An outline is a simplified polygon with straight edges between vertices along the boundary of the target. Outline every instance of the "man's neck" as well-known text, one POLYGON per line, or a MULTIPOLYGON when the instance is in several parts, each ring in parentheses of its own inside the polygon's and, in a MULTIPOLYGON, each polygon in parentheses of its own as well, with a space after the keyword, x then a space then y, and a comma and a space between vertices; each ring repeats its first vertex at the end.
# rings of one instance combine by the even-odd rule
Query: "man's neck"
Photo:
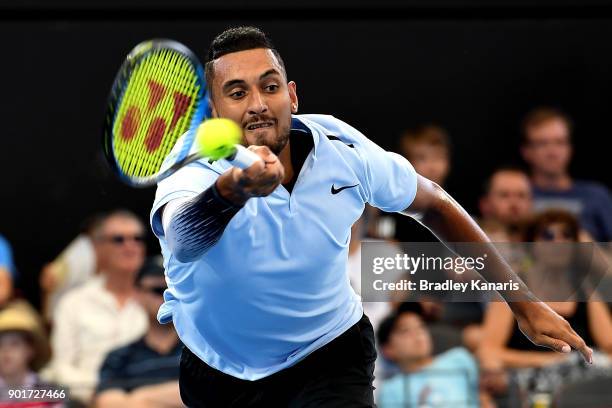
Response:
POLYGON ((105 287, 118 301, 122 305, 126 302, 128 298, 132 296, 134 288, 133 280, 121 274, 115 276, 107 275, 106 278, 105 287))
POLYGON ((542 189, 549 190, 567 190, 571 188, 572 184, 572 180, 568 173, 551 174, 547 174, 542 172, 534 172, 532 179, 533 184, 537 187, 542 189))
POLYGON ((291 159, 291 153, 290 140, 288 140, 287 143, 278 156, 280 161, 284 168, 284 177, 282 183, 283 184, 290 182, 293 178, 293 165, 291 159))
POLYGON ((178 341, 178 337, 172 324, 166 324, 162 325, 155 321, 151 321, 149 324, 149 329, 145 336, 145 342, 150 348, 161 354, 166 354, 175 347, 178 341))
POLYGON ((403 373, 408 373, 415 372, 421 370, 429 365, 433 362, 433 357, 429 356, 418 359, 401 362, 398 363, 403 373))

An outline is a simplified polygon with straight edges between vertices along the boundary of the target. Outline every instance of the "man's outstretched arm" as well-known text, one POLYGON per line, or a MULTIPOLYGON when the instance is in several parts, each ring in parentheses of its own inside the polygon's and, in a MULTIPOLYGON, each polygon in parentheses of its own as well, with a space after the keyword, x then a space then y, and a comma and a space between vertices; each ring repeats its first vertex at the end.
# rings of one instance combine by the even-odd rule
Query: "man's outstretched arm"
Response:
MULTIPOLYGON (((519 294, 521 301, 510 301, 510 293, 500 292, 512 310, 521 330, 534 344, 550 348, 559 352, 570 352, 572 348, 578 350, 588 362, 592 362, 592 351, 571 327, 565 319, 535 297, 495 249, 486 235, 459 204, 437 184, 421 176, 417 176, 417 191, 414 201, 403 213, 407 215, 420 214, 420 221, 428 228, 443 242, 474 242, 484 244, 479 247, 479 251, 487 253, 487 261, 488 267, 483 269, 480 273, 488 282, 507 282, 511 279, 520 285, 519 294)), ((516 291, 511 296, 517 297, 516 291)))
POLYGON ((226 227, 232 218, 246 202, 249 198, 266 196, 272 193, 282 180, 284 175, 284 169, 277 156, 272 153, 267 146, 252 146, 248 148, 262 158, 262 162, 256 162, 247 169, 233 167, 220 176, 213 185, 200 194, 190 199, 176 199, 166 204, 162 211, 162 224, 169 248, 179 262, 191 262, 198 258, 217 243, 226 227))

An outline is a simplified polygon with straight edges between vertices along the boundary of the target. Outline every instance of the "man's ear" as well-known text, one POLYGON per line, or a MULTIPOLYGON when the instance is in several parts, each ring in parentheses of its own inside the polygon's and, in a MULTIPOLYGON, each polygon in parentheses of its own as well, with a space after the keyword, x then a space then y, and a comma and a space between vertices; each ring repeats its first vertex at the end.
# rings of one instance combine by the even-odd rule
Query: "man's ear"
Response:
POLYGON ((288 85, 288 89, 289 95, 291 102, 291 113, 295 115, 298 111, 299 104, 297 94, 297 86, 295 82, 294 81, 290 81, 287 85, 288 85))

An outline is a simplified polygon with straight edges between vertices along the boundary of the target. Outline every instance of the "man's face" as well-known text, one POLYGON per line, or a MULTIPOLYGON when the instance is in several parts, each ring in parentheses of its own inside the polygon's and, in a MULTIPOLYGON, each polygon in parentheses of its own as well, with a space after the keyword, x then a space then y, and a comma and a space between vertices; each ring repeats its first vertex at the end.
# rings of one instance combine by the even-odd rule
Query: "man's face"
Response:
POLYGON ((412 360, 419 360, 431 356, 433 347, 430 333, 420 316, 414 313, 403 313, 398 319, 389 338, 388 343, 384 346, 383 351, 386 357, 395 362, 408 362, 412 360))
POLYGON ((572 151, 568 126, 562 119, 552 119, 527 130, 528 143, 522 150, 523 156, 526 162, 531 166, 534 171, 543 173, 550 176, 558 176, 566 173, 571 157, 572 151))
POLYGON ((448 173, 450 165, 447 150, 442 147, 423 143, 411 145, 409 153, 406 156, 419 174, 440 185, 443 185, 448 173))
POLYGON ((532 198, 530 184, 526 175, 520 172, 512 171, 500 171, 492 177, 489 194, 483 200, 481 209, 484 216, 492 218, 506 225, 514 225, 522 221, 531 214, 532 206, 532 198))
POLYGON ((297 112, 297 103, 296 86, 294 82, 287 83, 285 74, 273 52, 269 49, 259 48, 224 55, 215 60, 213 67, 214 72, 211 97, 213 116, 229 118, 241 125, 244 133, 243 143, 247 145, 266 145, 276 154, 280 153, 288 141, 291 124, 291 114, 297 112))
POLYGON ((100 268, 107 273, 114 274, 128 274, 134 276, 143 264, 145 255, 144 233, 142 225, 137 221, 130 218, 119 216, 115 216, 107 219, 101 229, 101 234, 96 240, 96 248, 100 263, 100 268))

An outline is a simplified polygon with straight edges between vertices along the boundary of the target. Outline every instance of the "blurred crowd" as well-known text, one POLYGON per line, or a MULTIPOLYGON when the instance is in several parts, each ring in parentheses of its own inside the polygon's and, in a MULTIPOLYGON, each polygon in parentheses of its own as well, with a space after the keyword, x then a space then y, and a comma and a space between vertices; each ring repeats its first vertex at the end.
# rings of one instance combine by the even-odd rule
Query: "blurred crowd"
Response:
MULTIPOLYGON (((44 303, 40 313, 32 308, 25 299, 4 298, 0 314, 0 380, 2 393, 0 407, 82 407, 93 406, 102 408, 121 407, 182 407, 178 385, 179 364, 182 345, 172 325, 162 325, 157 322, 157 312, 162 303, 166 283, 161 256, 146 257, 145 236, 146 227, 136 215, 126 210, 116 210, 94 216, 80 235, 75 238, 57 258, 45 266, 41 272, 40 281, 44 303), (14 392, 28 389, 45 397, 18 397, 14 392)), ((4 242, 0 268, 9 283, 16 269, 12 262, 8 245, 4 242)))
MULTIPOLYGON (((480 301, 450 303, 429 296, 390 297, 389 302, 363 303, 378 333, 377 398, 380 407, 541 407, 556 406, 595 407, 612 406, 612 341, 610 245, 612 238, 612 195, 606 187, 594 181, 573 179, 569 171, 572 154, 572 122, 566 114, 556 109, 543 107, 529 112, 522 123, 522 138, 516 162, 524 165, 501 165, 487 176, 478 203, 479 213, 473 216, 528 287, 571 324, 575 330, 595 351, 595 364, 589 367, 576 353, 562 354, 536 346, 522 334, 507 303, 484 298, 480 301), (576 267, 576 246, 594 249, 603 261, 600 273, 586 279, 583 271, 576 267)), ((411 243, 436 241, 436 237, 413 218, 370 209, 365 215, 363 234, 353 234, 349 275, 355 288, 360 288, 360 241, 377 239, 408 251, 411 243)), ((406 132, 399 138, 398 149, 413 165, 418 173, 443 186, 451 171, 451 138, 441 126, 426 125, 406 132)), ((440 271, 446 276, 429 276, 430 279, 441 280, 455 276, 454 271, 440 271)))
MULTIPOLYGON (((136 215, 124 209, 93 215, 81 232, 58 256, 43 267, 39 277, 43 304, 39 311, 13 292, 18 270, 12 258, 10 244, 0 235, 0 407, 181 407, 178 384, 179 363, 182 345, 172 325, 160 325, 156 319, 166 285, 161 256, 146 256, 145 235, 148 229, 136 215), (36 400, 20 398, 16 391, 32 390, 47 397, 36 400)), ((587 367, 575 353, 561 354, 534 346, 521 332, 507 304, 489 299, 451 304, 432 298, 389 298, 387 302, 364 302, 364 308, 377 332, 379 356, 376 371, 376 397, 380 407, 488 407, 561 406, 572 398, 581 398, 579 406, 589 407, 587 398, 612 400, 612 349, 612 321, 610 305, 594 286, 584 295, 546 303, 565 318, 595 351, 595 365, 587 367)), ((568 171, 572 155, 572 122, 566 114, 553 108, 538 108, 527 114, 522 126, 521 156, 525 166, 501 166, 486 177, 475 218, 494 243, 594 243, 608 260, 612 238, 612 195, 606 187, 593 181, 574 179, 568 171)), ((361 243, 365 240, 385 241, 392 251, 409 242, 433 242, 437 239, 414 218, 369 208, 352 229, 347 275, 356 292, 361 292, 361 243)), ((451 172, 451 146, 449 134, 439 125, 427 125, 407 131, 399 137, 397 150, 411 162, 417 172, 442 186, 451 172)), ((568 270, 561 245, 553 255, 531 263, 531 270, 545 269, 566 277, 577 271, 568 270)), ((546 288, 535 275, 523 270, 521 276, 528 284, 546 288)), ((609 269, 593 286, 610 284, 609 269)), ((521 261, 508 260, 521 271, 521 261)))

